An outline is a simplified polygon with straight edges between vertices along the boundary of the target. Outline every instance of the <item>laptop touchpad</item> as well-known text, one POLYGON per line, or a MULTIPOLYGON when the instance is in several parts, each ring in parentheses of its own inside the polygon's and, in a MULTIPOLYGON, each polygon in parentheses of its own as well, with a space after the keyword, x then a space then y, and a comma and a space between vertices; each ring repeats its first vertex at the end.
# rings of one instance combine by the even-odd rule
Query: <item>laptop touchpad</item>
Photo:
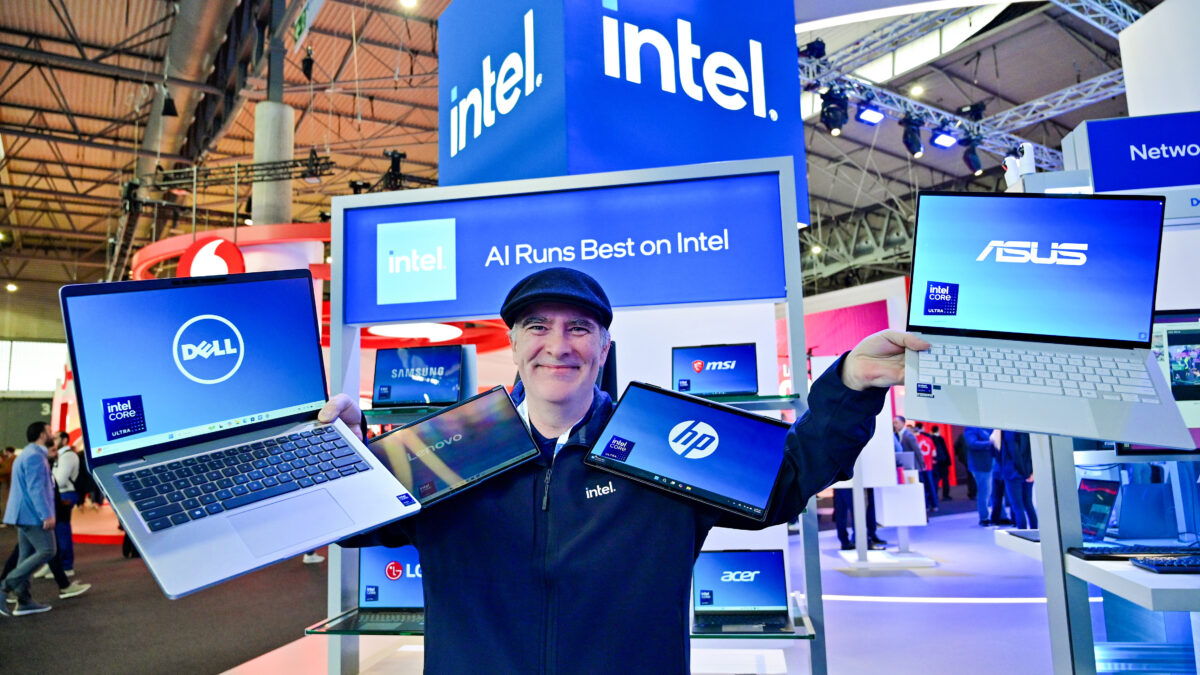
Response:
POLYGON ((326 490, 321 489, 232 516, 228 520, 254 556, 262 557, 296 544, 351 525, 353 521, 326 490))

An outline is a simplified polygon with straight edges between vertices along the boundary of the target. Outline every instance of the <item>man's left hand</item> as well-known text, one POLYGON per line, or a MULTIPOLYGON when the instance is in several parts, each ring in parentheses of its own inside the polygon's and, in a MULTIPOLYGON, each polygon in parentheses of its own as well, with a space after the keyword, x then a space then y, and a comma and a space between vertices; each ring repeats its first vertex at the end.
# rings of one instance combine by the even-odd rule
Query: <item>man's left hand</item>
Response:
POLYGON ((841 377, 844 384, 854 390, 861 391, 871 387, 887 387, 903 384, 905 367, 905 350, 910 349, 918 351, 929 349, 930 343, 909 333, 892 330, 884 330, 865 338, 852 350, 843 363, 841 377))

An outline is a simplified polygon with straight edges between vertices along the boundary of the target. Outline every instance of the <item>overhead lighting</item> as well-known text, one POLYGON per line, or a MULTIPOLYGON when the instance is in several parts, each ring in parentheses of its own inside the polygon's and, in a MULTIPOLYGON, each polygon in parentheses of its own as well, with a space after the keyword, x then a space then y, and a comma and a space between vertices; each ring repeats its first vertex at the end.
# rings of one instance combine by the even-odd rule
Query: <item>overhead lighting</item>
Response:
POLYGON ((810 250, 811 250, 812 254, 817 255, 821 253, 823 248, 819 245, 813 245, 810 250))
POLYGON ((418 4, 418 0, 400 0, 400 6, 406 9, 415 9, 418 4))
POLYGON ((254 224, 252 219, 250 218, 246 218, 243 222, 244 224, 249 226, 254 224))
POLYGON ((320 167, 320 160, 316 152, 315 148, 311 148, 303 176, 304 181, 309 184, 321 184, 320 167))
POLYGON ((307 80, 311 82, 315 63, 313 56, 313 49, 311 45, 309 45, 306 51, 306 55, 302 61, 302 71, 307 80))
POLYGON ((978 155, 977 148, 979 141, 977 138, 969 138, 964 143, 966 147, 963 154, 963 161, 974 176, 978 177, 983 174, 981 161, 978 155))
POLYGON ((176 196, 185 197, 189 194, 189 190, 184 187, 175 187, 168 190, 169 193, 176 196))
POLYGON ((978 122, 982 120, 986 106, 985 102, 977 102, 968 105, 962 106, 957 109, 957 114, 972 121, 978 122))
POLYGON ((174 99, 168 93, 164 99, 162 111, 162 115, 165 117, 178 117, 179 115, 174 99))
POLYGON ((327 256, 325 260, 326 264, 331 264, 332 262, 332 256, 327 256))
POLYGON ((931 142, 937 146, 945 149, 953 147, 958 144, 958 139, 947 130, 940 128, 932 132, 931 137, 931 142))
POLYGON ((800 57, 815 59, 820 59, 826 57, 826 46, 822 39, 816 39, 804 46, 799 52, 800 57))
POLYGON ((843 127, 848 120, 848 101, 846 95, 839 89, 831 89, 822 96, 821 123, 828 128, 832 136, 839 136, 843 127))
POLYGON ((9 292, 15 292, 18 290, 18 286, 14 283, 10 282, 6 284, 6 290, 9 292))
POLYGON ((431 342, 442 342, 458 338, 463 334, 462 329, 456 326, 440 323, 405 323, 374 326, 368 328, 368 332, 376 336, 407 339, 425 339, 431 342))
POLYGON ((919 97, 925 93, 925 88, 920 84, 915 84, 910 87, 909 92, 910 97, 919 97))
POLYGON ((913 158, 922 158, 924 148, 920 133, 922 125, 920 119, 910 114, 900 121, 904 129, 902 140, 904 145, 913 158))
POLYGON ((856 119, 862 123, 873 126, 877 125, 886 118, 884 113, 878 109, 865 103, 860 103, 857 110, 856 119))

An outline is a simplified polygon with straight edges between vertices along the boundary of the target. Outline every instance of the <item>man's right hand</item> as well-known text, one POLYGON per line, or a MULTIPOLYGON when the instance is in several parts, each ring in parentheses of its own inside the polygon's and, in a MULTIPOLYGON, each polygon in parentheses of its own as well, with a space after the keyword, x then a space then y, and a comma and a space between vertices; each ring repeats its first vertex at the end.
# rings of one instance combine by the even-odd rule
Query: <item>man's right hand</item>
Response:
POLYGON ((362 441, 361 421, 363 416, 358 404, 345 394, 339 393, 329 400, 319 412, 318 420, 323 423, 330 423, 339 417, 358 438, 362 441))
POLYGON ((53 530, 56 524, 56 520, 55 516, 51 516, 43 521, 43 530, 53 530))

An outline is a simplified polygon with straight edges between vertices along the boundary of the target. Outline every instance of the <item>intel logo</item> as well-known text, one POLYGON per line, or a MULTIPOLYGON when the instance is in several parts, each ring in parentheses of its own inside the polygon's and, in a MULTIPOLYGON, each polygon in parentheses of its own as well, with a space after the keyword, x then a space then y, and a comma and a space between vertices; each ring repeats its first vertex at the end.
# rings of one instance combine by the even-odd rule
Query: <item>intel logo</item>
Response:
POLYGON ((669 433, 669 445, 676 454, 688 459, 702 459, 712 454, 718 448, 719 438, 717 432, 709 425, 703 422, 692 420, 688 420, 675 425, 669 433))
POLYGON ((172 348, 175 364, 182 374, 190 380, 202 384, 215 384, 226 381, 238 371, 244 359, 244 343, 241 333, 231 321, 216 315, 206 314, 191 318, 180 327, 174 337, 172 348))

